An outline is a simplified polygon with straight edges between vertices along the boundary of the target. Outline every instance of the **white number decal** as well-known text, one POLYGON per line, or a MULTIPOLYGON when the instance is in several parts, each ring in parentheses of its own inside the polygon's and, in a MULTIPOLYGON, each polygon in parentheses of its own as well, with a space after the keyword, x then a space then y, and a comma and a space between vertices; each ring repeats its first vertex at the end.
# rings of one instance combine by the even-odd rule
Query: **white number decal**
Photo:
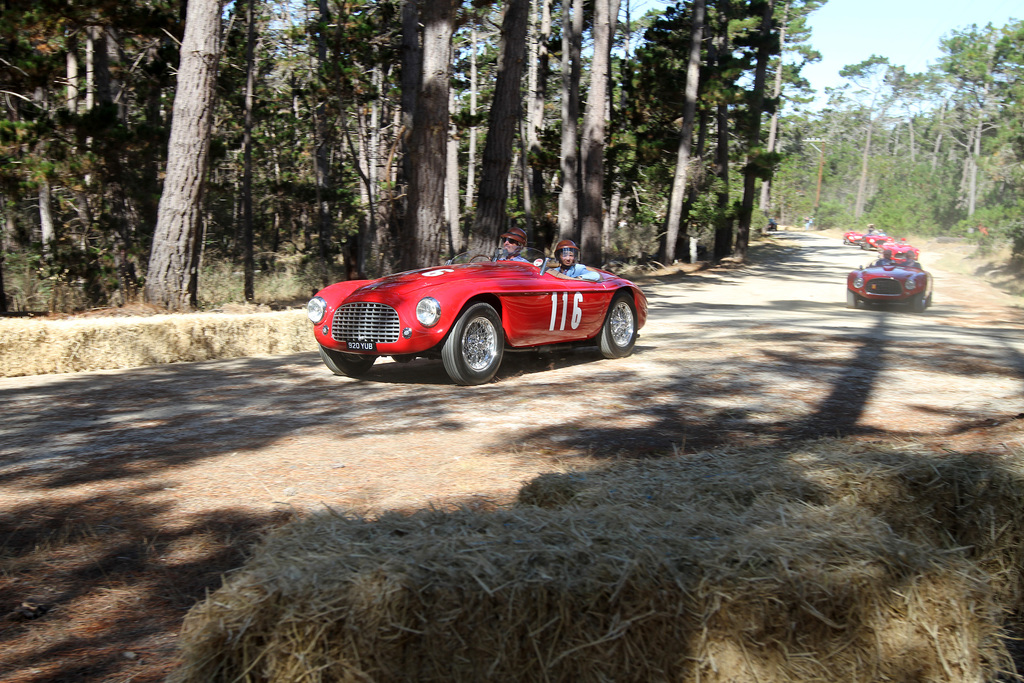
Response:
MULTIPOLYGON (((582 318, 582 310, 580 307, 583 297, 582 293, 578 292, 573 294, 573 307, 571 317, 569 323, 571 329, 577 329, 581 322, 582 318)), ((551 293, 551 316, 549 326, 549 331, 554 331, 556 323, 559 319, 558 310, 558 293, 551 293)), ((567 319, 568 297, 568 292, 562 292, 562 300, 560 321, 558 329, 561 331, 565 329, 567 319)))
POLYGON ((437 269, 421 273, 425 277, 436 277, 447 273, 451 273, 455 271, 451 269, 437 269))

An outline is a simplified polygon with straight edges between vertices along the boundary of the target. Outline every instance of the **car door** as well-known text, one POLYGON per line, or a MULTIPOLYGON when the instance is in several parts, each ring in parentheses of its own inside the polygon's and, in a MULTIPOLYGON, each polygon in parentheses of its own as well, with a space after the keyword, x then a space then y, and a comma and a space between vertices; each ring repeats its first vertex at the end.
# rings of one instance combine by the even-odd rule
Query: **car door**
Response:
POLYGON ((566 280, 545 274, 532 283, 530 288, 513 293, 507 292, 501 296, 506 337, 510 345, 520 347, 584 340, 595 336, 601 328, 612 293, 609 285, 578 280, 566 280))

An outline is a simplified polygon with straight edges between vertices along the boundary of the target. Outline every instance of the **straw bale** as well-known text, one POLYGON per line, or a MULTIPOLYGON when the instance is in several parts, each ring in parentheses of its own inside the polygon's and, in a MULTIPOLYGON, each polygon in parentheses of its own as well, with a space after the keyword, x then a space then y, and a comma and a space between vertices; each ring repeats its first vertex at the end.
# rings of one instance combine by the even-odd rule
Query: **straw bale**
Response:
POLYGON ((327 512, 285 526, 266 539, 247 564, 187 616, 182 635, 185 663, 171 678, 176 681, 707 681, 981 681, 1007 663, 998 630, 1003 611, 986 575, 961 555, 900 536, 883 520, 843 499, 828 505, 825 494, 785 473, 746 485, 747 494, 707 506, 725 491, 709 486, 702 497, 685 488, 695 482, 677 462, 649 463, 577 475, 576 504, 609 483, 613 470, 629 495, 590 504, 521 505, 491 512, 429 510, 406 516, 391 513, 373 521, 327 512))
POLYGON ((235 314, 206 313, 115 318, 87 318, 60 320, 0 319, 0 377, 127 368, 166 363, 197 361, 269 354, 286 354, 317 349, 303 311, 291 310, 280 312, 235 314))

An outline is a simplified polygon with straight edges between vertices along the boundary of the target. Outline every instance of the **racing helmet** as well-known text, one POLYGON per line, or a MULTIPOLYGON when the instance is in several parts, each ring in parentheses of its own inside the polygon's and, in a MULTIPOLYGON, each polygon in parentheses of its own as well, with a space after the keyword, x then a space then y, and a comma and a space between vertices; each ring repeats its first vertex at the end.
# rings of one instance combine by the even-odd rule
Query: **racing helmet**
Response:
POLYGON ((555 247, 554 253, 556 258, 560 261, 564 250, 568 250, 574 256, 574 260, 578 263, 580 255, 580 251, 576 243, 571 240, 566 239, 560 241, 555 247))
POLYGON ((503 246, 505 240, 514 241, 520 248, 526 245, 527 239, 526 231, 518 227, 513 227, 499 236, 503 246))

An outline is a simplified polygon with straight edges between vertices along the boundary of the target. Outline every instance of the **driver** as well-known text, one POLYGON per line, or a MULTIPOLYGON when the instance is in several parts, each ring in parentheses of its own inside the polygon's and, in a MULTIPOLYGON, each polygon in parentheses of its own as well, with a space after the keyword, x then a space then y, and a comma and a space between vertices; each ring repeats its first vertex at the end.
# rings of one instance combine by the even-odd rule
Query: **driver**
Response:
POLYGON ((497 260, 507 260, 523 262, 529 262, 528 260, 519 255, 527 240, 527 236, 524 230, 518 227, 513 227, 500 236, 499 253, 497 260))
POLYGON ((568 279, 578 279, 596 282, 600 280, 600 275, 578 262, 580 250, 572 240, 562 240, 555 246, 555 256, 559 264, 558 268, 550 272, 557 277, 568 279))
POLYGON ((874 267, 880 267, 897 265, 892 250, 886 248, 882 253, 882 258, 876 260, 872 265, 874 267))

